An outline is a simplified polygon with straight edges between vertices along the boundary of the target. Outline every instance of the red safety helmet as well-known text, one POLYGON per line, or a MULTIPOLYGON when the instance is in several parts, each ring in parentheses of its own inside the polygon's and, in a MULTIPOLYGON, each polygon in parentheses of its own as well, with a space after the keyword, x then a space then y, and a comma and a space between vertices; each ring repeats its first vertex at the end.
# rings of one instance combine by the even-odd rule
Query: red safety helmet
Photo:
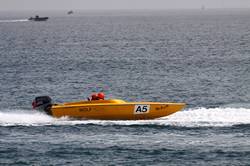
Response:
POLYGON ((98 99, 104 100, 105 96, 105 94, 101 92, 99 93, 98 93, 97 97, 98 95, 98 99))

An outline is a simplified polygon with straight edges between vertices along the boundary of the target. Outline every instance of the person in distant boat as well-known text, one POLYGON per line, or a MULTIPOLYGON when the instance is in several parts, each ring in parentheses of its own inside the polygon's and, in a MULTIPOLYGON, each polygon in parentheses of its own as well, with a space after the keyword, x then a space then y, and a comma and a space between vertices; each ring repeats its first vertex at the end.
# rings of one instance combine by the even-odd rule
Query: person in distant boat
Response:
POLYGON ((98 95, 95 93, 91 95, 91 101, 94 100, 98 100, 98 95))
POLYGON ((87 99, 90 101, 97 100, 104 100, 105 98, 105 94, 101 92, 97 94, 95 93, 90 96, 92 97, 87 99))

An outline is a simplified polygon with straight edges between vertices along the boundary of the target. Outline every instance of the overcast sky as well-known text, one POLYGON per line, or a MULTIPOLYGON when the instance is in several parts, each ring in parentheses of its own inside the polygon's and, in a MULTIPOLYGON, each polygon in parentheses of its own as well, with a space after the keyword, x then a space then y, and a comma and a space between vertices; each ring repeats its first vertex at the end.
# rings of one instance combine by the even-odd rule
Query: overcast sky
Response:
POLYGON ((71 10, 81 9, 85 10, 112 9, 170 9, 201 8, 201 6, 205 6, 207 8, 250 8, 250 0, 0 0, 0 11, 4 11, 21 10, 71 10))

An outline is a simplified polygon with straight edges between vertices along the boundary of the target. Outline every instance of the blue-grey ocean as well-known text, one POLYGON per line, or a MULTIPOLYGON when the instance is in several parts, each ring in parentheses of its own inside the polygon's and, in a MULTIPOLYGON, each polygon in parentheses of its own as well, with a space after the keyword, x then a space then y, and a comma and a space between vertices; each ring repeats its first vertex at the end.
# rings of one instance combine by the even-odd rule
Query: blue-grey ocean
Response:
POLYGON ((143 11, 78 11, 70 15, 63 11, 38 13, 32 12, 0 12, 0 165, 124 165, 246 165, 250 165, 250 10, 186 10, 154 11, 147 10, 143 11), (100 91, 105 92, 107 98, 115 98, 133 101, 186 102, 187 108, 170 116, 154 120, 126 121, 76 120, 65 117, 57 119, 33 110, 30 103, 36 96, 45 95, 50 95, 54 102, 63 102, 81 100, 85 100, 91 93, 100 91), (50 17, 48 21, 40 22, 30 21, 26 19, 36 14, 50 17))

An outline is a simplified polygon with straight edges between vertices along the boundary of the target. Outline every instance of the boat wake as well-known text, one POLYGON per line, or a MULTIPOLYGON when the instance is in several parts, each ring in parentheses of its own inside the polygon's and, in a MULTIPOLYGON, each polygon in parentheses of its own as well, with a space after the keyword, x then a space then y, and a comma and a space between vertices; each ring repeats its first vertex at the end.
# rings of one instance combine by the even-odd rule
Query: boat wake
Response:
POLYGON ((192 127, 205 127, 214 126, 221 127, 237 125, 246 124, 250 124, 250 108, 194 108, 181 111, 169 116, 158 119, 152 120, 128 121, 92 120, 73 120, 67 117, 61 118, 54 118, 49 116, 42 113, 36 112, 29 110, 4 110, 0 111, 0 126, 35 126, 58 125, 75 125, 84 124, 88 125, 88 124, 109 126, 110 125, 123 125, 127 126, 134 125, 152 125, 169 126, 192 127))
POLYGON ((0 20, 0 23, 10 23, 21 22, 25 22, 30 20, 27 19, 20 19, 16 20, 0 20))

